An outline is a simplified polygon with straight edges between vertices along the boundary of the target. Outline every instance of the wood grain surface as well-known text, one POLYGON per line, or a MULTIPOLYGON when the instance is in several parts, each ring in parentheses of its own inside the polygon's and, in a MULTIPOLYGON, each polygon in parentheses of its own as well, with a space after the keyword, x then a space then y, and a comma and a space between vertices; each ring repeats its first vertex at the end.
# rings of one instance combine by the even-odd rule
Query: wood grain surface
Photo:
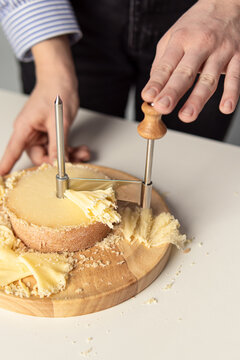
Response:
MULTIPOLYGON (((50 317, 64 317, 77 316, 99 311, 116 305, 134 296, 145 288, 155 280, 162 271, 168 260, 171 250, 171 245, 167 244, 157 248, 148 248, 138 243, 130 243, 123 239, 117 245, 113 245, 109 248, 103 248, 98 244, 88 249, 75 253, 75 256, 79 261, 76 267, 70 274, 66 289, 59 293, 46 298, 40 298, 33 296, 29 298, 22 298, 12 295, 8 295, 0 290, 0 307, 12 311, 33 316, 50 317)), ((134 202, 139 202, 139 187, 135 185, 120 186, 117 192, 119 198, 134 202)), ((91 167, 101 171, 111 178, 128 179, 136 179, 130 175, 114 169, 87 164, 91 167)), ((152 198, 152 207, 155 214, 158 214, 163 211, 168 211, 167 207, 161 196, 153 189, 152 198)), ((34 280, 26 277, 25 282, 34 280)))

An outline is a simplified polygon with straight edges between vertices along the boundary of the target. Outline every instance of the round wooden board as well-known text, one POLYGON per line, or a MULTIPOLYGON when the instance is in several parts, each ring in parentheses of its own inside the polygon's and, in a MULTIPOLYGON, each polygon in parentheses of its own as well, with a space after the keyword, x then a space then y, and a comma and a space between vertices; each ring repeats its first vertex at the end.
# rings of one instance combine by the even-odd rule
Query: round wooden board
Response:
MULTIPOLYGON (((80 259, 77 266, 70 274, 66 289, 59 293, 43 299, 33 296, 29 298, 22 298, 12 295, 8 295, 0 290, 0 307, 12 311, 28 315, 46 317, 64 317, 77 316, 99 311, 116 305, 136 295, 154 281, 162 271, 168 260, 171 250, 171 245, 167 244, 157 248, 148 248, 138 243, 130 243, 125 240, 120 240, 120 242, 112 248, 104 249, 98 244, 86 250, 76 253, 76 258, 80 259), (94 263, 101 264, 95 267, 94 263)), ((118 196, 133 202, 138 202, 139 198, 139 188, 135 185, 122 186, 118 191, 118 196)), ((104 173, 111 178, 128 179, 136 179, 129 174, 109 168, 92 165, 86 165, 104 173)), ((153 189, 152 198, 152 207, 155 214, 168 210, 166 204, 157 192, 153 189)))

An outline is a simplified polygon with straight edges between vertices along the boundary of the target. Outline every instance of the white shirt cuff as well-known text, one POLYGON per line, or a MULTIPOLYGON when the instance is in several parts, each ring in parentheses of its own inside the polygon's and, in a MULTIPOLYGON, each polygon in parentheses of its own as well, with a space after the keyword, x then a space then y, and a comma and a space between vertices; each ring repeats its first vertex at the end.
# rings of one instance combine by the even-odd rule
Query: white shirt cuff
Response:
POLYGON ((69 35, 71 45, 72 44, 78 41, 82 36, 72 8, 68 1, 62 0, 41 0, 37 1, 25 1, 3 17, 2 22, 2 27, 16 55, 19 60, 27 62, 33 60, 31 49, 33 46, 40 42, 50 38, 62 35, 69 35))

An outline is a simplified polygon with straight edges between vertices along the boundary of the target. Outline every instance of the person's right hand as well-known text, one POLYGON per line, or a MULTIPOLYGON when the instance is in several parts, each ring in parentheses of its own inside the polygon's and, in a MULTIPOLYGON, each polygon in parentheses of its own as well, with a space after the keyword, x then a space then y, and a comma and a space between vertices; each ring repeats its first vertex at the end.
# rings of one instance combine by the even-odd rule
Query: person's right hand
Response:
POLYGON ((67 146, 67 138, 70 127, 74 119, 78 109, 79 103, 77 87, 77 81, 67 38, 63 37, 45 41, 35 46, 32 50, 35 58, 37 83, 31 95, 14 123, 14 129, 0 164, 0 175, 8 174, 25 149, 35 166, 45 162, 51 163, 57 156, 54 107, 53 104, 57 94, 62 98, 64 105, 64 115, 63 119, 66 150, 66 156, 72 162, 87 161, 91 158, 87 146, 83 145, 73 149, 67 146))

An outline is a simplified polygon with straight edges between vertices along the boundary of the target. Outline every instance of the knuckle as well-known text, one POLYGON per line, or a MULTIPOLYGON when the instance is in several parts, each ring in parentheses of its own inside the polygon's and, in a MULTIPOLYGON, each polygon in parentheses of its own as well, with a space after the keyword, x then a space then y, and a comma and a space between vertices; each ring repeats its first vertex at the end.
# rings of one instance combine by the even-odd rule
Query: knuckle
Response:
POLYGON ((162 64, 157 64, 152 68, 151 72, 151 76, 154 77, 154 76, 158 77, 160 75, 170 76, 172 73, 174 69, 173 70, 173 66, 167 63, 160 63, 162 64))
POLYGON ((189 66, 184 65, 186 66, 184 66, 182 65, 178 67, 175 72, 177 74, 179 74, 183 76, 189 80, 190 81, 194 79, 194 70, 189 66))
POLYGON ((203 45, 204 46, 208 45, 208 46, 212 47, 216 42, 216 34, 212 31, 208 29, 203 29, 198 35, 198 40, 199 44, 203 45))
POLYGON ((188 29, 184 28, 180 28, 176 30, 175 30, 172 35, 172 38, 175 38, 175 40, 179 41, 183 42, 181 41, 187 40, 185 39, 189 36, 189 32, 188 29))
POLYGON ((234 71, 230 74, 229 78, 230 82, 232 80, 239 82, 240 82, 240 73, 235 71, 234 71))
POLYGON ((224 54, 228 53, 226 54, 231 54, 235 45, 231 44, 228 39, 223 39, 222 42, 221 46, 221 50, 224 54))
POLYGON ((199 82, 207 87, 211 90, 215 88, 216 88, 217 82, 215 76, 211 74, 207 73, 202 73, 199 78, 199 82))
POLYGON ((181 90, 176 87, 171 86, 167 86, 166 89, 166 93, 170 95, 172 99, 178 99, 180 97, 181 91, 181 90))

